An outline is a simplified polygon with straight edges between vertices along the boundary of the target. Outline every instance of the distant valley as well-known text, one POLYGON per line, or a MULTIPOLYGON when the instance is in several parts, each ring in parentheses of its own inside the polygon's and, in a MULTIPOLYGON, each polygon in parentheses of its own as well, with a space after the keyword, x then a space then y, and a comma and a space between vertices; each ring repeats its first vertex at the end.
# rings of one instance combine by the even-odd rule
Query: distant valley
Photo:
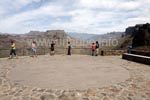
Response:
MULTIPOLYGON (((125 32, 112 32, 104 34, 92 34, 80 33, 66 32, 63 30, 49 30, 44 32, 36 31, 31 31, 25 34, 12 34, 0 33, 0 49, 9 49, 10 47, 10 41, 12 40, 16 41, 17 47, 18 48, 23 48, 27 47, 28 49, 31 45, 30 46, 29 42, 32 42, 32 40, 40 40, 44 39, 45 40, 49 40, 47 45, 43 45, 43 47, 49 48, 51 41, 55 41, 57 45, 57 47, 66 47, 68 41, 72 42, 73 44, 74 42, 76 43, 72 45, 75 47, 90 47, 91 43, 96 41, 100 41, 100 45, 107 44, 109 39, 113 40, 117 40, 119 44, 115 46, 103 46, 107 48, 104 49, 127 49, 128 44, 129 45, 132 45, 136 47, 141 46, 150 45, 150 24, 148 23, 146 24, 136 24, 138 25, 128 27, 125 32), (62 44, 59 43, 64 43, 62 44), (81 42, 82 40, 82 44, 81 42)), ((101 47, 102 49, 102 46, 101 47)))

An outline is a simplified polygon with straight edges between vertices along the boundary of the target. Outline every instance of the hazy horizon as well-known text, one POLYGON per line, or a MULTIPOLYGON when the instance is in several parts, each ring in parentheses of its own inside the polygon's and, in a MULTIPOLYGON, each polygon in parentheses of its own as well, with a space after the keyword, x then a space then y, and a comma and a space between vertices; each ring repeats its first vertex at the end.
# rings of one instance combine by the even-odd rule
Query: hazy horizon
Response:
MULTIPOLYGON (((110 33, 115 32, 122 32, 120 31, 114 31, 102 33, 92 33, 78 32, 67 32, 64 30, 66 34, 81 34, 85 35, 83 34, 87 35, 85 34, 90 35, 101 35, 110 33)), ((19 34, 23 35, 24 34, 28 34, 28 33, 33 31, 34 33, 34 31, 37 32, 35 31, 40 32, 45 32, 49 30, 40 31, 42 30, 30 30, 30 31, 23 33, 6 33, 0 32, 0 34, 13 34, 11 35, 15 34, 13 35, 19 35, 19 34)), ((126 31, 121 31, 124 32, 126 31)))

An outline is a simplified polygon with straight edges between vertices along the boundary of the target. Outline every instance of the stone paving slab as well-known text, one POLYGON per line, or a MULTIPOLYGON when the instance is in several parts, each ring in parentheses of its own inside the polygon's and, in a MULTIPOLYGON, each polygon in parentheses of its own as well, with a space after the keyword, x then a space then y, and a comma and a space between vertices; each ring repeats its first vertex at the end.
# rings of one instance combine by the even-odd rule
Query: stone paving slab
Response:
POLYGON ((99 87, 109 86, 113 84, 122 82, 128 79, 129 77, 129 72, 118 64, 113 64, 113 62, 106 62, 106 59, 101 57, 100 55, 99 57, 85 56, 74 55, 72 56, 56 56, 52 57, 48 56, 41 56, 36 59, 31 59, 25 58, 16 60, 16 64, 14 68, 13 67, 8 75, 8 77, 12 83, 17 83, 22 84, 30 86, 34 86, 43 88, 60 89, 80 89, 95 88, 99 87))
MULTIPOLYGON (((117 65, 118 66, 125 69, 129 72, 129 78, 121 82, 112 84, 107 86, 94 88, 80 89, 57 89, 45 88, 41 88, 34 86, 28 86, 23 84, 17 83, 18 82, 14 83, 10 80, 9 74, 13 69, 17 68, 16 65, 17 64, 19 60, 26 59, 32 60, 34 61, 40 58, 40 57, 45 58, 44 56, 41 56, 36 59, 32 59, 27 57, 22 57, 18 59, 15 59, 9 60, 5 58, 4 59, 0 59, 0 100, 150 100, 150 67, 147 65, 139 64, 137 63, 124 60, 122 60, 120 56, 97 57, 101 59, 98 60, 104 60, 102 61, 106 63, 106 65, 110 63, 111 61, 111 66, 117 65)), ((96 59, 98 58, 93 58, 93 63, 96 59)), ((71 59, 71 57, 75 57, 77 56, 72 56, 68 59, 71 59)), ((81 56, 80 56, 81 59, 85 57, 81 56)))

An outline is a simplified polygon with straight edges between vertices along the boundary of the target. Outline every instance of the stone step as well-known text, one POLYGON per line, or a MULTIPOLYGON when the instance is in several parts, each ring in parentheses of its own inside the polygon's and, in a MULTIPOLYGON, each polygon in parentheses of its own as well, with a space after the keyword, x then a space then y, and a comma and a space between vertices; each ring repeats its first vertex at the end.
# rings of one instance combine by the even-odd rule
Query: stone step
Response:
POLYGON ((146 56, 137 55, 133 54, 124 53, 122 56, 122 58, 127 60, 136 62, 144 64, 150 65, 150 57, 146 56))

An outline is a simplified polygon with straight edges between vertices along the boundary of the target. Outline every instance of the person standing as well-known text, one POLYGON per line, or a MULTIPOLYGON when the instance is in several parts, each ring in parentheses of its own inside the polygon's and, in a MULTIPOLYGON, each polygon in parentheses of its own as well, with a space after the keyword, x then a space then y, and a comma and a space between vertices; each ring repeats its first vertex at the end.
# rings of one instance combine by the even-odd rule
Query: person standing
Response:
POLYGON ((98 56, 99 52, 99 43, 100 42, 96 41, 96 56, 98 56))
POLYGON ((54 48, 55 44, 53 41, 52 41, 50 49, 50 55, 53 56, 54 56, 55 52, 55 46, 54 48))
POLYGON ((129 45, 128 48, 127 52, 130 54, 131 54, 132 46, 133 45, 129 45))
POLYGON ((13 57, 13 53, 17 59, 18 58, 16 52, 16 45, 14 41, 11 41, 11 47, 9 60, 10 59, 14 58, 13 57))
POLYGON ((70 55, 71 57, 71 44, 72 43, 68 42, 68 51, 67 55, 70 55))
POLYGON ((32 56, 30 57, 37 57, 36 52, 36 43, 37 42, 33 41, 31 46, 32 46, 31 50, 32 48, 32 56))
POLYGON ((96 46, 95 43, 92 43, 91 48, 92 52, 92 56, 96 56, 95 55, 96 46))

